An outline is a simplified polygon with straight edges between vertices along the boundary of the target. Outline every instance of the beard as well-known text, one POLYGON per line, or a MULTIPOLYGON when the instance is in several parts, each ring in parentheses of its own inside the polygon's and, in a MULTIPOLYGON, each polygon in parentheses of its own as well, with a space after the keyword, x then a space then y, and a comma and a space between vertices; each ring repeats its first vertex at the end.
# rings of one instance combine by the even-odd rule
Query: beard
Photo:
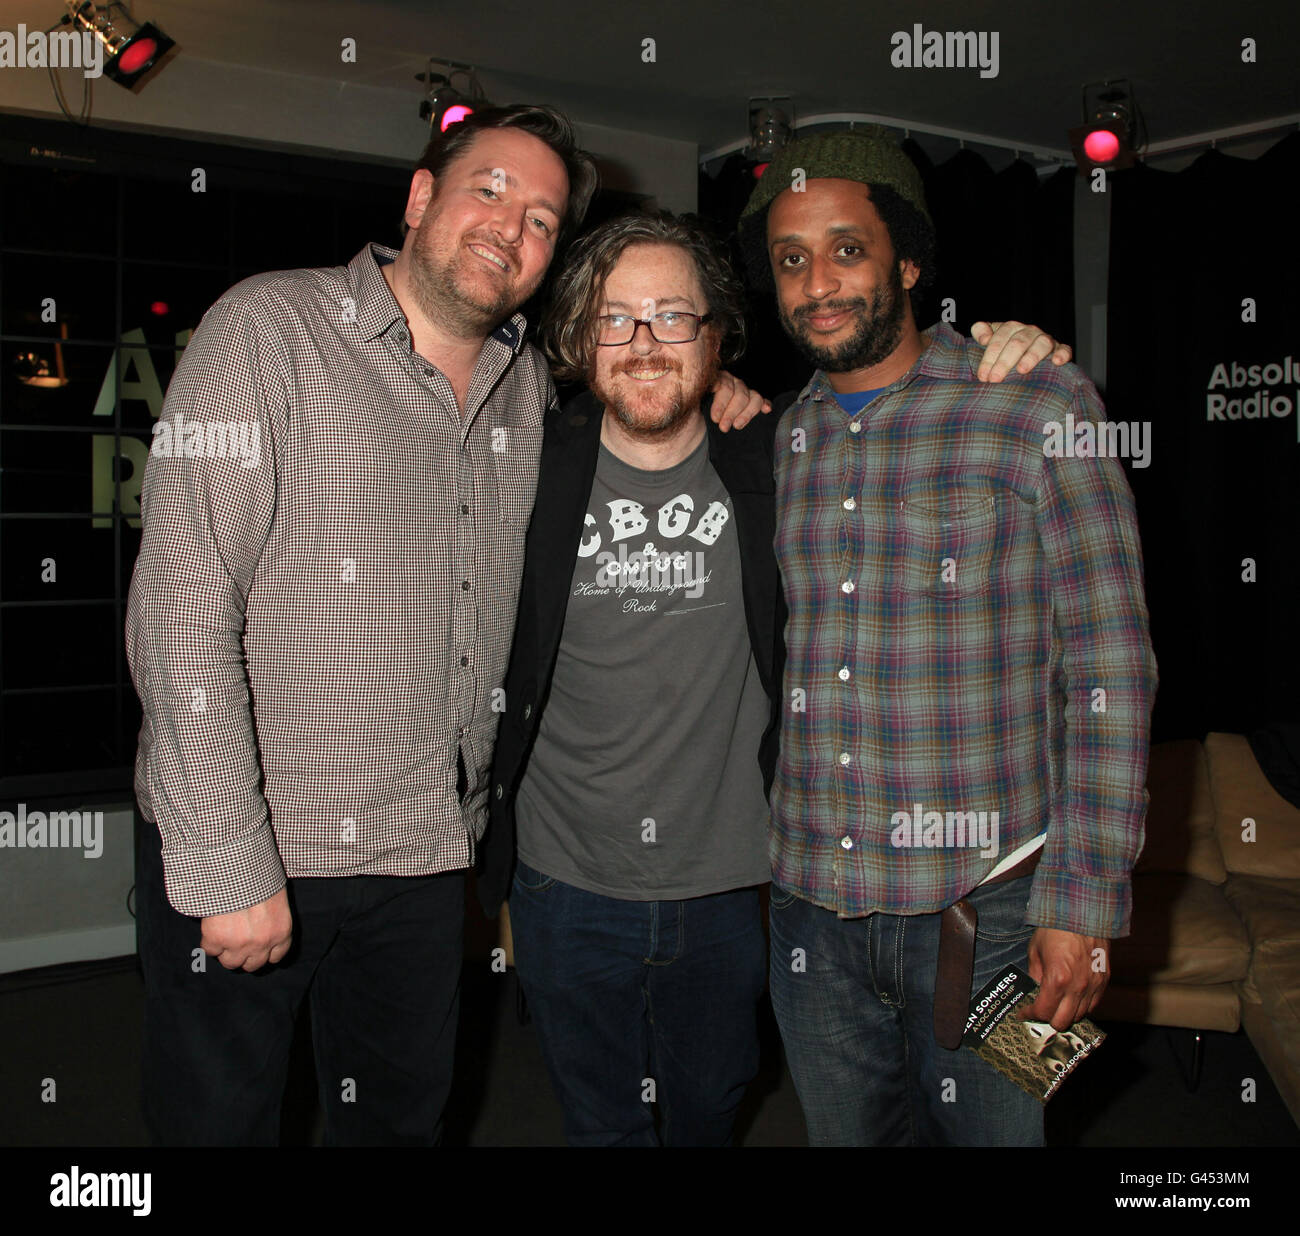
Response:
POLYGON ((899 345, 902 339, 906 301, 899 268, 895 263, 886 286, 876 288, 869 304, 864 298, 801 306, 790 316, 778 300, 778 311, 782 326, 798 350, 816 367, 828 373, 839 373, 876 365, 885 360, 899 345), (859 318, 850 337, 835 345, 820 345, 813 341, 805 319, 815 314, 821 316, 844 310, 856 310, 859 318))
POLYGON ((421 227, 417 232, 410 265, 410 286, 420 311, 427 320, 445 325, 458 335, 473 336, 490 333, 531 295, 531 289, 525 292, 509 280, 513 272, 503 272, 498 280, 486 267, 481 271, 474 270, 470 264, 482 261, 466 251, 459 239, 450 256, 439 251, 431 227, 421 227))
POLYGON ((593 370, 588 376, 588 385, 601 403, 631 435, 645 441, 657 441, 672 437, 689 417, 698 411, 702 398, 712 387, 719 371, 721 362, 717 354, 711 351, 693 381, 682 382, 682 368, 668 357, 649 363, 644 359, 622 362, 612 373, 608 384, 601 383, 593 370), (679 377, 669 397, 656 389, 640 391, 628 387, 635 382, 630 378, 620 385, 616 380, 628 370, 644 370, 667 367, 679 377))

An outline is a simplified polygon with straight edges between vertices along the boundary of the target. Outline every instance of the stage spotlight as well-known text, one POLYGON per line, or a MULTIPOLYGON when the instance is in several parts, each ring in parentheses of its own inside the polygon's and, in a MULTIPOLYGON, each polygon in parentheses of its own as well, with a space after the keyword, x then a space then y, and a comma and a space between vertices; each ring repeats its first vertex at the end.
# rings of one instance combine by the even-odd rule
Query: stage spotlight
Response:
POLYGON ((1070 143, 1081 174, 1085 175, 1095 169, 1118 170, 1132 166, 1137 161, 1138 130, 1142 121, 1127 82, 1103 82, 1084 87, 1083 108, 1085 123, 1069 130, 1070 143))
POLYGON ((420 102, 419 117, 428 122, 431 130, 445 132, 452 125, 464 119, 477 108, 488 106, 473 67, 455 62, 430 59, 425 73, 417 74, 416 79, 426 84, 426 97, 420 102), (452 85, 451 78, 458 75, 465 79, 464 89, 458 89, 452 85), (445 73, 435 71, 435 65, 445 68, 449 71, 445 73))
POLYGON ((786 96, 776 97, 750 97, 748 104, 748 130, 750 134, 750 143, 745 153, 747 158, 755 163, 767 163, 792 139, 794 110, 792 100, 786 96))
POLYGON ((448 84, 444 84, 433 88, 426 99, 422 100, 419 112, 421 119, 429 122, 431 129, 435 128, 441 132, 445 132, 449 126, 462 120, 474 111, 472 104, 448 84))
POLYGON ((127 89, 133 88, 175 44, 153 22, 137 23, 122 3, 96 4, 88 1, 67 0, 70 13, 63 21, 72 25, 75 30, 89 34, 102 45, 103 74, 127 89))

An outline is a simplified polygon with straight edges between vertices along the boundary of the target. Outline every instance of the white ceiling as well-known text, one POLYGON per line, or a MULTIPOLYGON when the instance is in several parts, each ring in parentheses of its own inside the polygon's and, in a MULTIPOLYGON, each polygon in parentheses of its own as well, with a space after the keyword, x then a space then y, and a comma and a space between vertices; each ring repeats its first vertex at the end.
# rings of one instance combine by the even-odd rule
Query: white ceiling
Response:
MULTIPOLYGON (((1300 6, 1293 0, 1192 0, 1091 0, 1066 6, 1058 0, 1019 4, 948 0, 885 4, 862 0, 526 0, 132 0, 136 18, 156 20, 181 47, 168 73, 183 73, 183 56, 411 92, 413 105, 423 89, 413 78, 430 54, 475 63, 488 96, 497 102, 538 101, 556 103, 578 119, 694 141, 703 152, 744 136, 746 98, 753 94, 792 94, 800 116, 837 111, 867 112, 1062 150, 1067 127, 1079 121, 1081 85, 1111 76, 1131 79, 1153 143, 1300 112, 1300 6), (892 69, 890 35, 919 21, 928 30, 997 30, 1000 44, 1000 75, 984 80, 972 69, 892 69), (1258 64, 1241 63, 1240 40, 1257 39, 1258 64), (342 63, 339 44, 348 37, 357 39, 357 64, 342 63), (656 40, 656 63, 641 60, 644 38, 656 40)), ((0 0, 5 25, 47 26, 60 15, 60 0, 0 0)))

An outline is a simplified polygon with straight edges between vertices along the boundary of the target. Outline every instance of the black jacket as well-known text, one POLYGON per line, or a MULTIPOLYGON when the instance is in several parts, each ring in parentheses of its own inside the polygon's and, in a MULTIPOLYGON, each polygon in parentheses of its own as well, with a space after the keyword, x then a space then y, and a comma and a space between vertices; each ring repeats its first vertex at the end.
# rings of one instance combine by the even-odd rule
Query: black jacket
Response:
MULTIPOLYGON (((505 710, 501 718, 491 782, 489 824, 479 852, 478 892, 486 914, 495 915, 509 891, 515 860, 515 798, 547 701, 568 603, 577 546, 581 539, 598 457, 603 408, 593 395, 584 392, 547 416, 534 509, 528 531, 516 629, 505 682, 505 710)), ((759 415, 742 430, 722 433, 708 420, 709 458, 732 500, 740 552, 745 615, 759 677, 772 703, 771 717, 757 756, 767 792, 774 776, 779 732, 785 613, 773 543, 775 527, 773 444, 778 414, 759 415)))

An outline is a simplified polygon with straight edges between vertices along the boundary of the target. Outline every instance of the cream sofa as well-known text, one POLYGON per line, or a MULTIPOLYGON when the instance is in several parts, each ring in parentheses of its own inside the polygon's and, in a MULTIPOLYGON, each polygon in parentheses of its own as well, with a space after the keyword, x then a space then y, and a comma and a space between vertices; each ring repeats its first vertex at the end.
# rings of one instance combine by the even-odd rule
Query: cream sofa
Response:
POLYGON ((1151 794, 1146 846, 1134 872, 1133 933, 1112 946, 1112 981, 1095 1016, 1191 1029, 1233 1031, 1243 1026, 1294 1117, 1300 1124, 1300 810, 1279 796, 1267 782, 1244 736, 1213 732, 1203 744, 1191 740, 1158 744, 1152 750, 1148 786, 1151 794))

